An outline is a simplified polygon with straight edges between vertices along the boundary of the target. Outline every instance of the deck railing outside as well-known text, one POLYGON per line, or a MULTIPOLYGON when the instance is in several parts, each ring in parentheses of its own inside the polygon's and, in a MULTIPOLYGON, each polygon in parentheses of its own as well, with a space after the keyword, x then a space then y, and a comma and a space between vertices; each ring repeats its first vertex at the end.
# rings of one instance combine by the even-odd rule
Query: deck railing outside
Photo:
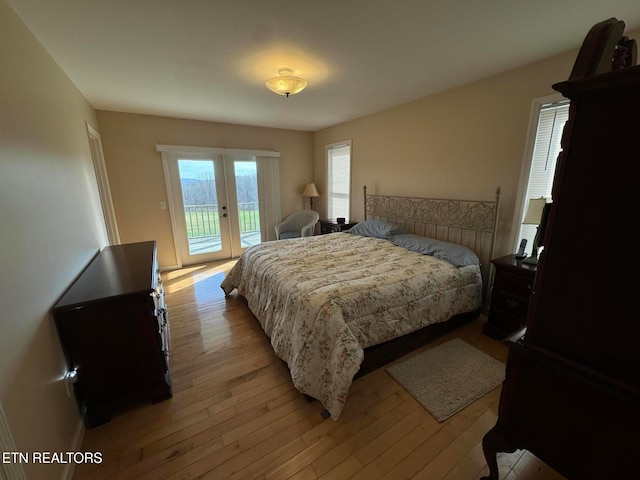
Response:
MULTIPOLYGON (((217 204, 207 204, 203 205, 185 205, 185 215, 187 230, 188 239, 197 238, 220 236, 220 228, 218 206, 217 204)), ((260 229, 259 210, 257 202, 245 202, 243 203, 238 203, 238 209, 240 228, 240 233, 258 232, 260 229)))

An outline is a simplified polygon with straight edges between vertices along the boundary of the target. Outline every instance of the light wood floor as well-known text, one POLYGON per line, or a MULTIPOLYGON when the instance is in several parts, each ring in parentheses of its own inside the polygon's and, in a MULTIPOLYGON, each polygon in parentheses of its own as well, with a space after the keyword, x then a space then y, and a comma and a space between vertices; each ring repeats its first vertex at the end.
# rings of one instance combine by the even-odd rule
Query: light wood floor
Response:
MULTIPOLYGON (((443 423, 439 423, 382 369, 355 381, 340 421, 322 420, 320 403, 309 403, 293 387, 286 368, 275 356, 266 338, 242 301, 235 296, 225 298, 219 286, 232 261, 165 272, 164 279, 171 331, 173 398, 155 405, 141 404, 119 413, 109 423, 87 431, 82 450, 102 452, 104 460, 100 465, 78 465, 73 479, 245 479, 384 479, 475 480, 487 473, 481 446, 482 436, 496 423, 499 387, 443 423)), ((509 480, 557 480, 563 478, 527 452, 520 451, 499 457, 502 478, 509 480)), ((483 317, 440 340, 458 337, 502 361, 506 360, 506 347, 480 333, 483 317)))

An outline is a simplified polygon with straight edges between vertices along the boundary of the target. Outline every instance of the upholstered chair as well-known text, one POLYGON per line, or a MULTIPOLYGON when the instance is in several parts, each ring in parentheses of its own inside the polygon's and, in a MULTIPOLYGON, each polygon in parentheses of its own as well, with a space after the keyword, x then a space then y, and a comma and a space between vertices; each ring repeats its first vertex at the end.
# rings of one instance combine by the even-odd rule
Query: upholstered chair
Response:
POLYGON ((302 210, 293 213, 280 223, 275 226, 276 236, 277 239, 286 239, 291 238, 313 236, 315 228, 315 226, 319 219, 319 214, 313 210, 302 210))

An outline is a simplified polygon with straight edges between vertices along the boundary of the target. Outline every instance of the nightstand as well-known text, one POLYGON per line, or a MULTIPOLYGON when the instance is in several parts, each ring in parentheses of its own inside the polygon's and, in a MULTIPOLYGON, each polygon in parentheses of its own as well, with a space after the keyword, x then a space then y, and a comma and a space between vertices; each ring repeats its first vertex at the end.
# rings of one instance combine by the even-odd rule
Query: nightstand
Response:
POLYGON ((319 220, 320 224, 320 234, 326 234, 330 233, 341 232, 349 229, 356 225, 358 222, 339 223, 333 219, 331 220, 319 220))
POLYGON ((503 340, 524 326, 526 322, 530 299, 536 273, 537 265, 522 264, 522 259, 516 259, 514 255, 509 255, 491 260, 495 268, 495 276, 491 296, 491 303, 487 322, 483 325, 483 333, 496 339, 503 340))

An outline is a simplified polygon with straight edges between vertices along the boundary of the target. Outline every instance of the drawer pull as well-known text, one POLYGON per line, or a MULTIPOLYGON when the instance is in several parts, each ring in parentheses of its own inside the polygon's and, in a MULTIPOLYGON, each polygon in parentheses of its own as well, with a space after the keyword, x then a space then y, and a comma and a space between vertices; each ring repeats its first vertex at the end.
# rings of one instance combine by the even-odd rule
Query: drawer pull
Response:
POLYGON ((161 351, 166 352, 168 352, 169 347, 168 343, 167 334, 166 330, 162 329, 159 333, 161 342, 161 351))
POLYGON ((506 299, 507 306, 514 309, 519 307, 520 305, 520 301, 517 300, 512 298, 507 298, 509 299, 506 299))

